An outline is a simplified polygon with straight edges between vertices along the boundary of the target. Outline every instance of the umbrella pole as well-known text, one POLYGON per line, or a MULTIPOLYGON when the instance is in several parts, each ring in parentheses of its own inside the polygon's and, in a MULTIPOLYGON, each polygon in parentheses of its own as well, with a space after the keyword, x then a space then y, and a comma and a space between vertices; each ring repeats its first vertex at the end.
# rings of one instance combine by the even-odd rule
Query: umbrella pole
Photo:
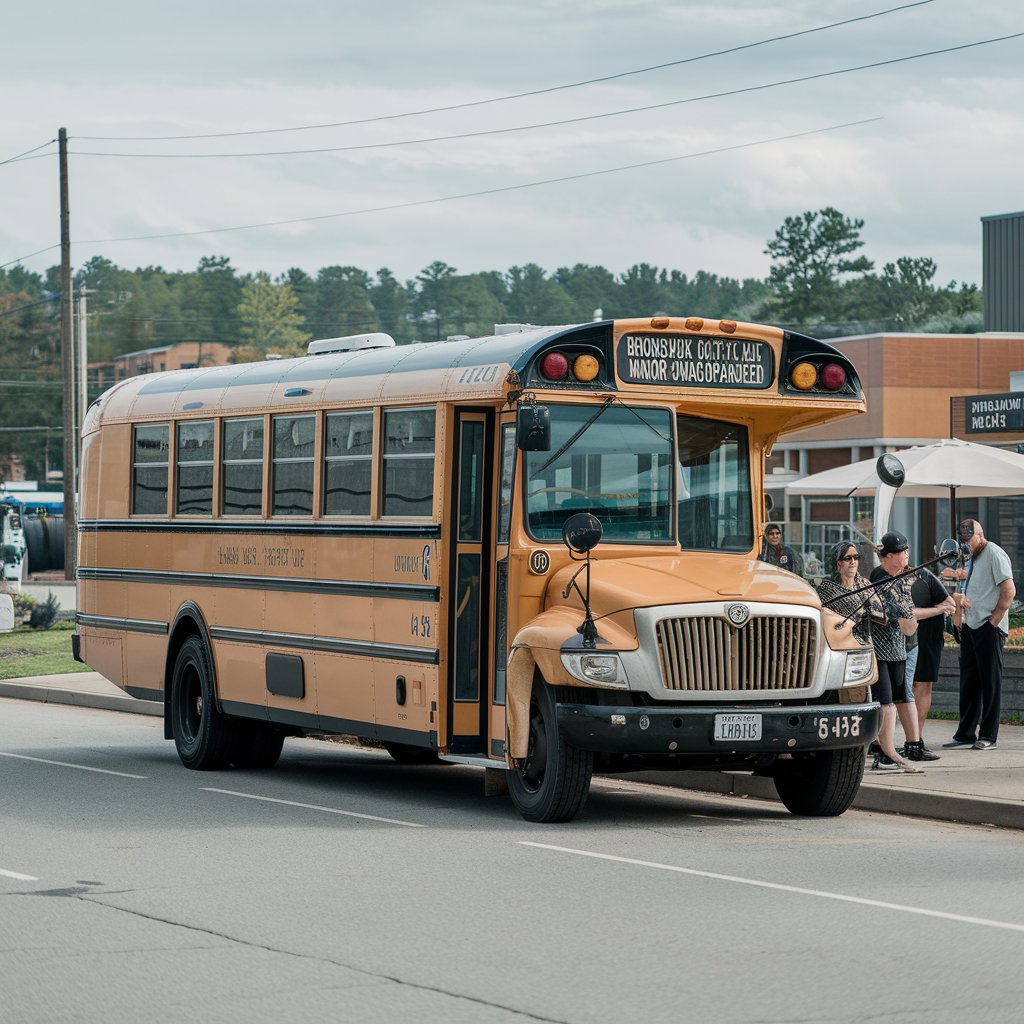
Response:
POLYGON ((954 539, 958 538, 957 527, 956 504, 956 486, 950 486, 950 531, 949 536, 954 539))

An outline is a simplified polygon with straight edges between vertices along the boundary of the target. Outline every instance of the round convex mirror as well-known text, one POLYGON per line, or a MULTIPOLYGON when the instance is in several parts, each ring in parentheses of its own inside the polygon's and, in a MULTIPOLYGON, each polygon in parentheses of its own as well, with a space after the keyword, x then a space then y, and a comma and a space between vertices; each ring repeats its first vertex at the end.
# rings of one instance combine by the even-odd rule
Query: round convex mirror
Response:
POLYGON ((905 480, 905 470, 897 456, 891 453, 880 455, 876 463, 876 473, 885 484, 897 488, 901 487, 905 480))
POLYGON ((591 551, 600 541, 603 534, 603 529, 599 520, 592 513, 580 512, 572 515, 565 521, 562 531, 563 542, 574 554, 581 554, 591 551))

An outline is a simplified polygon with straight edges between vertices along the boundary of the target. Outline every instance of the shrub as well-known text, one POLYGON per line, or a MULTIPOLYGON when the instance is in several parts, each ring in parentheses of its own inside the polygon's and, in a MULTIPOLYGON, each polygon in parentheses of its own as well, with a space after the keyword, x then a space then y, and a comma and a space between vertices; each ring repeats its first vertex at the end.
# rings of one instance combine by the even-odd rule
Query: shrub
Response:
POLYGON ((55 623, 60 606, 59 602, 55 595, 50 591, 45 602, 38 604, 32 609, 29 620, 30 627, 34 629, 48 629, 55 623))

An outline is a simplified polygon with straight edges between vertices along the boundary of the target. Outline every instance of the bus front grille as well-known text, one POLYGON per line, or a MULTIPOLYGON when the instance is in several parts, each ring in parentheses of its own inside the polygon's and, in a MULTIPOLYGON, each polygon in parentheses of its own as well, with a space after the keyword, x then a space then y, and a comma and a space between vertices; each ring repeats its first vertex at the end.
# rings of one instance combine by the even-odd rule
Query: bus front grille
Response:
POLYGON ((754 616, 739 628, 720 618, 702 616, 664 619, 657 623, 657 635, 664 685, 667 690, 695 692, 750 692, 806 689, 812 686, 815 660, 816 625, 813 619, 797 617, 754 616))

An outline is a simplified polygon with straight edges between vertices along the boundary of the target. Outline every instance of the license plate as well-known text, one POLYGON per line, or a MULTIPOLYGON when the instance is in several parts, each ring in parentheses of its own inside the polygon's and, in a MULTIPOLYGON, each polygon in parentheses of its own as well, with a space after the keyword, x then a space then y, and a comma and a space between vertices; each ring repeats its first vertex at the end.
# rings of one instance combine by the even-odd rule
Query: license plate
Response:
POLYGON ((818 738, 823 742, 834 739, 843 740, 850 738, 860 739, 862 716, 858 714, 841 714, 830 718, 822 717, 815 719, 814 724, 818 738))
POLYGON ((762 737, 762 715, 754 713, 735 713, 733 714, 716 714, 714 725, 714 741, 759 741, 762 737))

